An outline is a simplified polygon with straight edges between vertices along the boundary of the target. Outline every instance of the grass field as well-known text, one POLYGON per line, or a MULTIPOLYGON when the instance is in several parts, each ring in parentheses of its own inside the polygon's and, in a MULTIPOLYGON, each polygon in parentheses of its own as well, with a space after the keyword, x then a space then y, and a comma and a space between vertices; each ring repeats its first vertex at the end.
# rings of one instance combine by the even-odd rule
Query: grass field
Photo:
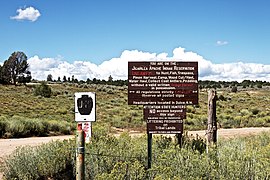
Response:
MULTIPOLYGON (((72 134, 76 125, 74 121, 74 92, 96 92, 96 102, 97 106, 96 113, 96 122, 92 124, 106 125, 110 127, 125 128, 142 131, 145 131, 146 125, 143 119, 143 107, 127 105, 127 86, 100 85, 94 84, 73 84, 65 83, 63 84, 50 84, 53 93, 50 98, 46 98, 34 95, 35 84, 24 86, 6 86, 0 85, 0 136, 3 137, 31 136, 31 133, 36 136, 63 134, 72 134), (28 131, 25 133, 21 132, 28 131)), ((217 103, 217 119, 219 127, 226 128, 251 127, 270 126, 270 90, 266 88, 258 89, 246 89, 233 94, 229 89, 217 89, 218 100, 217 103)), ((206 129, 207 117, 207 90, 204 89, 199 92, 199 105, 193 106, 187 106, 187 118, 184 122, 184 130, 191 130, 206 129)))

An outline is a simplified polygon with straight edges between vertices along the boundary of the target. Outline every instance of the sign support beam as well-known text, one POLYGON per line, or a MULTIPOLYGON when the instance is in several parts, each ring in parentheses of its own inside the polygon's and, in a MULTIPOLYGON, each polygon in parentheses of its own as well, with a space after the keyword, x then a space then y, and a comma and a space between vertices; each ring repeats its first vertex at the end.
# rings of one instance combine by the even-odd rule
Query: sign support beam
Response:
POLYGON ((152 134, 151 133, 147 133, 148 141, 148 164, 147 168, 150 169, 151 169, 152 159, 152 134))
POLYGON ((217 129, 216 112, 216 91, 212 89, 213 90, 209 90, 208 95, 208 123, 207 136, 208 144, 216 144, 217 140, 217 129))
POLYGON ((77 130, 77 137, 76 142, 77 146, 76 155, 76 180, 85 180, 85 146, 84 131, 82 129, 82 124, 80 123, 78 123, 77 130))
POLYGON ((180 148, 182 148, 182 133, 178 133, 176 134, 177 140, 177 142, 180 148))

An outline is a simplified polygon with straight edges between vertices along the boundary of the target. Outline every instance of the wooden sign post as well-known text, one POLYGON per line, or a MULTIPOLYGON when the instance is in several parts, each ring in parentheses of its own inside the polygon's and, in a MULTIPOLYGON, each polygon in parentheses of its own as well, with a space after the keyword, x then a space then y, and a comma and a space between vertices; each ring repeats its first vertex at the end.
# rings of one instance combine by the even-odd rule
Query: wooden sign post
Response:
POLYGON ((76 93, 75 94, 75 120, 77 123, 77 128, 76 149, 76 180, 84 180, 85 178, 85 138, 87 143, 91 142, 90 141, 92 131, 91 130, 91 122, 96 121, 96 110, 95 93, 91 92, 78 92, 76 93))
POLYGON ((80 123, 78 123, 77 130, 77 135, 76 142, 77 146, 76 155, 76 180, 84 180, 85 178, 85 144, 84 133, 82 129, 82 124, 80 123))
POLYGON ((216 112, 216 91, 214 90, 209 90, 208 95, 208 122, 207 137, 208 145, 215 144, 217 141, 217 129, 216 112))

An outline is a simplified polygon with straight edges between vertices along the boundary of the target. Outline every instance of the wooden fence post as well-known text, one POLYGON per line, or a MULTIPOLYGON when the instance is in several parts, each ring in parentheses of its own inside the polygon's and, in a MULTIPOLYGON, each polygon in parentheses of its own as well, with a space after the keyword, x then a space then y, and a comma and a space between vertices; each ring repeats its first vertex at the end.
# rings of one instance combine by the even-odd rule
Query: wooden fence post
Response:
POLYGON ((76 155, 76 180, 85 180, 85 146, 84 131, 82 129, 82 124, 80 123, 78 123, 77 130, 77 137, 76 142, 77 146, 76 155))
POLYGON ((216 144, 217 140, 217 129, 216 112, 216 91, 212 89, 208 91, 208 122, 207 137, 208 145, 216 144))

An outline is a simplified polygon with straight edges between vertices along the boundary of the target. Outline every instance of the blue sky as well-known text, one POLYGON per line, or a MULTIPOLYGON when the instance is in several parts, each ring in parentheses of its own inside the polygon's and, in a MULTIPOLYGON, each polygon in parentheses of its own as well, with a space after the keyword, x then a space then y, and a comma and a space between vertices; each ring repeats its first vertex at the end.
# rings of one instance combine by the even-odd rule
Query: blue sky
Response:
POLYGON ((17 0, 7 1, 1 0, 0 5, 0 63, 5 60, 15 51, 24 51, 29 58, 37 56, 41 59, 48 58, 59 59, 73 65, 75 61, 91 62, 97 66, 114 58, 119 58, 127 50, 131 51, 136 50, 148 53, 167 53, 167 57, 173 57, 173 51, 179 47, 184 48, 186 52, 193 52, 214 64, 235 63, 241 62, 246 63, 256 63, 270 65, 270 21, 270 1, 266 0, 185 0, 132 0, 98 0, 94 1, 86 0, 80 1, 48 0, 44 1, 30 0, 17 0), (19 18, 19 8, 23 11, 31 7, 40 14, 35 19, 19 18))

